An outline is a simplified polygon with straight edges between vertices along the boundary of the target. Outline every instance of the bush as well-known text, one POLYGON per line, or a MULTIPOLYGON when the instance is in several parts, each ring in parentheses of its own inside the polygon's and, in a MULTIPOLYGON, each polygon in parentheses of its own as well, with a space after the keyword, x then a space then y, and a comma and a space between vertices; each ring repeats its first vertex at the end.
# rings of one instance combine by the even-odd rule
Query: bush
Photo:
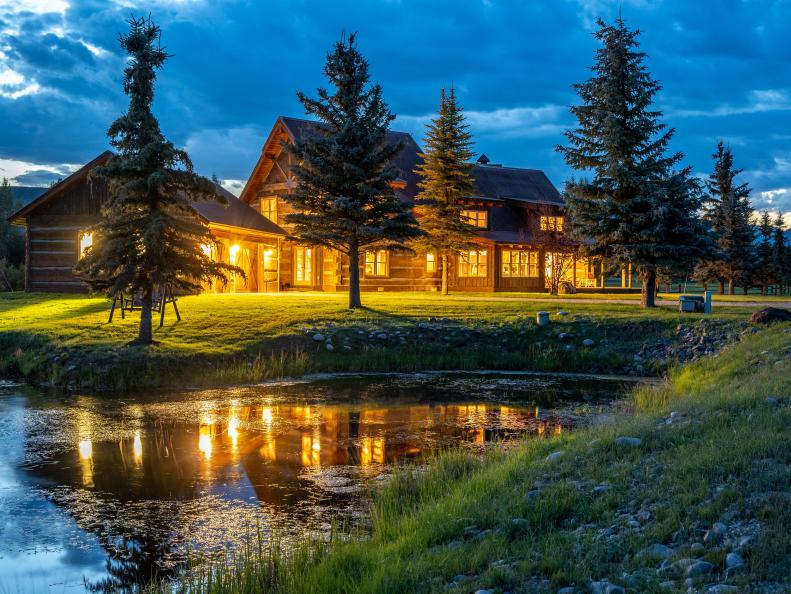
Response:
POLYGON ((10 291, 23 290, 24 288, 25 275, 24 266, 20 264, 15 266, 8 264, 6 260, 0 259, 0 291, 10 291))

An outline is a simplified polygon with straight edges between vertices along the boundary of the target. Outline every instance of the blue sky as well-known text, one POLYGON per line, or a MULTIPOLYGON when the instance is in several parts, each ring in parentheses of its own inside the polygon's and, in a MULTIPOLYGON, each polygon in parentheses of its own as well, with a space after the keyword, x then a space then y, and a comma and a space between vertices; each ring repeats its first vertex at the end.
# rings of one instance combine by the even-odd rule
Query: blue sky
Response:
POLYGON ((753 188, 756 207, 791 210, 791 0, 622 0, 559 0, 547 1, 457 0, 426 2, 403 0, 314 1, 134 0, 0 0, 0 173, 21 185, 47 184, 107 149, 106 127, 126 106, 120 82, 123 58, 116 39, 128 15, 150 13, 163 29, 163 43, 173 56, 159 77, 155 110, 168 137, 189 151, 200 173, 217 175, 236 191, 250 173, 273 122, 279 114, 302 116, 295 90, 310 92, 323 83, 322 68, 326 52, 343 31, 358 31, 358 45, 370 61, 372 76, 383 85, 386 100, 399 117, 393 128, 412 132, 420 143, 424 124, 436 108, 440 87, 455 85, 475 134, 476 150, 503 164, 544 169, 558 187, 572 174, 554 149, 564 129, 573 124, 567 107, 577 100, 570 85, 586 79, 596 45, 592 36, 596 15, 611 20, 620 10, 631 26, 642 29, 641 45, 649 55, 649 67, 665 87, 657 99, 667 123, 678 130, 672 148, 683 151, 697 175, 708 173, 717 139, 728 141, 753 188))

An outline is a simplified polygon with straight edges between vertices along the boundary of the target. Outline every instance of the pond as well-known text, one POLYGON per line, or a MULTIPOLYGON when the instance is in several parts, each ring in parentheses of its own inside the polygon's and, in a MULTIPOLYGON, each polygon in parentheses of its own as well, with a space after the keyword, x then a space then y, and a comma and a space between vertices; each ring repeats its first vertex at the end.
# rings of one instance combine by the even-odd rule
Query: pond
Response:
POLYGON ((329 530, 333 522, 364 522, 370 482, 385 480, 394 464, 420 460, 430 452, 456 446, 479 449, 527 436, 540 437, 568 430, 600 411, 624 390, 625 381, 506 373, 345 375, 236 388, 110 399, 81 396, 49 395, 20 385, 0 384, 0 592, 66 592, 128 590, 154 576, 175 576, 190 555, 225 554, 254 533, 279 535, 285 538, 329 530))

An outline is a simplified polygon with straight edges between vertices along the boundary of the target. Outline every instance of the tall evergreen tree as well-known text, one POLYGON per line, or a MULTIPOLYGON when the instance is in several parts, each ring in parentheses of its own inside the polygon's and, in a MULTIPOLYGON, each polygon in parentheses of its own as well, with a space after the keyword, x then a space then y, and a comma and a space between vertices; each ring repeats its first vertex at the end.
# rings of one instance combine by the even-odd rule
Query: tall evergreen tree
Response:
POLYGON ((298 96, 307 113, 316 117, 323 125, 315 127, 315 133, 285 147, 299 164, 292 169, 298 183, 293 193, 282 196, 297 212, 287 215, 286 221, 294 225, 294 234, 305 244, 329 247, 349 257, 349 308, 361 307, 359 252, 370 245, 381 249, 404 249, 404 243, 420 234, 411 206, 397 197, 391 183, 397 179, 397 172, 390 162, 404 146, 386 143, 389 126, 395 117, 382 98, 382 87, 378 84, 370 84, 369 65, 357 48, 354 34, 335 43, 333 51, 328 54, 324 72, 334 89, 332 94, 326 89, 318 88, 318 99, 313 99, 300 92, 298 96))
POLYGON ((15 266, 23 263, 25 250, 23 233, 19 228, 11 224, 8 220, 9 217, 21 208, 21 203, 15 199, 9 182, 7 178, 3 178, 0 184, 0 260, 5 260, 10 265, 15 266))
POLYGON ((646 55, 638 50, 637 31, 630 30, 621 18, 611 25, 599 19, 595 37, 602 45, 597 51, 592 78, 574 87, 583 103, 570 109, 578 121, 578 127, 565 133, 568 145, 558 147, 568 164, 575 169, 593 174, 592 180, 573 180, 566 185, 565 191, 572 228, 576 235, 591 238, 582 247, 589 256, 601 256, 621 264, 633 264, 642 282, 642 307, 654 307, 658 269, 675 269, 699 258, 711 245, 706 232, 696 214, 701 204, 699 187, 688 168, 677 169, 683 155, 679 153, 667 154, 673 131, 660 122, 661 113, 652 107, 653 99, 662 86, 653 79, 645 64, 646 55))
POLYGON ((773 259, 774 275, 777 283, 780 287, 780 292, 784 293, 789 281, 788 258, 787 247, 785 241, 785 226, 782 212, 778 211, 774 221, 773 254, 773 259))
POLYGON ((752 284, 761 288, 761 295, 766 295, 768 287, 776 281, 773 242, 774 231, 771 219, 768 211, 764 211, 761 216, 758 231, 758 243, 756 251, 756 258, 754 271, 752 277, 752 284))
POLYGON ((718 248, 713 257, 701 260, 696 267, 695 275, 700 281, 713 278, 728 283, 728 293, 733 296, 736 282, 742 282, 753 263, 754 255, 754 231, 750 221, 753 212, 749 199, 751 191, 747 183, 736 184, 734 180, 743 170, 734 168, 732 151, 720 141, 713 156, 715 163, 714 170, 706 182, 707 196, 704 202, 705 213, 704 218, 711 227, 716 239, 718 248))
POLYGON ((439 258, 441 269, 441 294, 448 295, 449 261, 451 257, 474 246, 473 240, 477 237, 476 229, 462 218, 463 199, 472 195, 476 189, 472 173, 473 141, 461 107, 457 104, 455 90, 451 88, 450 93, 446 95, 445 90, 441 91, 439 113, 427 126, 425 141, 425 152, 421 154, 422 162, 415 171, 421 178, 415 211, 421 228, 425 235, 413 243, 418 251, 435 253, 439 258))
POLYGON ((222 201, 215 185, 209 180, 194 173, 192 164, 186 152, 178 149, 164 137, 151 110, 156 74, 169 56, 160 45, 160 29, 149 18, 129 19, 129 33, 120 36, 120 45, 129 55, 124 72, 124 91, 129 97, 128 111, 112 123, 107 134, 117 153, 102 167, 96 169, 94 175, 104 180, 108 187, 109 200, 103 207, 103 219, 94 229, 96 240, 76 268, 91 288, 113 295, 120 291, 129 291, 141 294, 141 315, 138 336, 133 344, 152 344, 151 314, 153 297, 156 290, 165 286, 186 291, 199 290, 201 282, 217 278, 224 280, 226 272, 242 272, 235 267, 210 261, 200 246, 214 242, 212 236, 191 205, 196 198, 222 201))

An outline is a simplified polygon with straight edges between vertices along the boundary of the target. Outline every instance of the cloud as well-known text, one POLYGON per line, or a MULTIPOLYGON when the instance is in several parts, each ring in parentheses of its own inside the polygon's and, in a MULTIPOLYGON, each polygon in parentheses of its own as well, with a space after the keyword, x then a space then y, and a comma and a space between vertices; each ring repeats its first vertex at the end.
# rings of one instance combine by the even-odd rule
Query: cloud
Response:
POLYGON ((69 7, 69 3, 65 0, 0 0, 0 14, 8 14, 29 13, 37 15, 52 13, 64 14, 69 7))
POLYGON ((251 173, 266 139, 270 129, 252 125, 243 126, 221 129, 203 129, 191 133, 184 144, 184 148, 190 156, 197 171, 204 175, 215 175, 230 182, 234 181, 240 173, 244 175, 251 173))
POLYGON ((221 186, 233 194, 238 197, 246 184, 246 180, 238 179, 222 179, 221 182, 221 186))
POLYGON ((56 180, 67 176, 78 169, 82 165, 78 164, 62 163, 49 164, 35 163, 17 160, 0 158, 0 177, 7 178, 14 185, 37 186, 44 187, 56 180))
MULTIPOLYGON (((560 105, 547 105, 536 107, 530 107, 500 108, 489 111, 477 110, 465 110, 465 116, 473 135, 484 137, 492 135, 496 135, 502 138, 526 138, 549 137, 558 135, 567 127, 567 123, 561 123, 561 117, 568 113, 568 108, 560 105)), ((422 138, 425 132, 426 125, 434 118, 436 114, 427 114, 418 116, 399 115, 394 123, 394 127, 411 133, 417 138, 422 138)))
POLYGON ((751 114, 778 111, 791 111, 791 95, 787 89, 769 89, 765 90, 752 90, 749 94, 748 101, 741 105, 735 106, 728 104, 723 104, 707 109, 668 109, 667 114, 671 117, 718 117, 751 114))

